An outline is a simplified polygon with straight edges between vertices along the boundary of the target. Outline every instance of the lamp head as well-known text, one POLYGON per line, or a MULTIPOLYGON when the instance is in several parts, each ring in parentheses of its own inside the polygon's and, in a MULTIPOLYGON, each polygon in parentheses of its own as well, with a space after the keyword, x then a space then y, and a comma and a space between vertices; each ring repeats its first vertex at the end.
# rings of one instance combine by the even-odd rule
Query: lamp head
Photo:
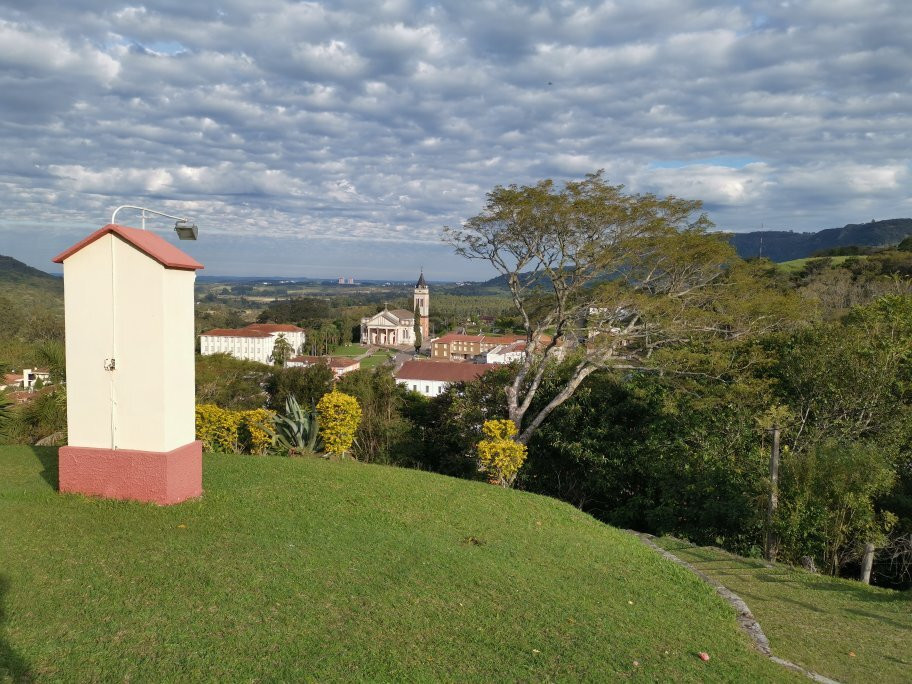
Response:
POLYGON ((175 230, 180 240, 196 240, 198 235, 198 229, 197 225, 187 220, 178 220, 175 224, 175 230))

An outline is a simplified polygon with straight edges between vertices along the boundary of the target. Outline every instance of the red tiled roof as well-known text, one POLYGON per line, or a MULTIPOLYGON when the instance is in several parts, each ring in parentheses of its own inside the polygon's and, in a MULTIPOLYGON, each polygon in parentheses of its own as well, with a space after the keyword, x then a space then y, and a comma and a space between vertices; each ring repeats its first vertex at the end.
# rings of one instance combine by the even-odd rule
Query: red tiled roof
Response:
POLYGON ((523 335, 506 335, 504 336, 484 336, 484 342, 488 344, 500 345, 507 344, 512 344, 516 342, 525 341, 526 337, 523 335))
POLYGON ((137 249, 158 262, 167 268, 182 270, 197 270, 205 267, 175 246, 154 233, 140 229, 113 224, 107 224, 57 256, 52 261, 56 263, 60 263, 85 247, 107 234, 113 233, 137 249))
POLYGON ((400 369, 394 374, 395 378, 405 380, 428 380, 449 382, 468 381, 476 379, 492 368, 497 368, 496 364, 477 364, 454 362, 406 361, 400 369))
POLYGON ((23 378, 22 374, 5 374, 3 377, 3 384, 8 385, 18 384, 22 382, 23 378))
POLYGON ((258 338, 267 338, 271 337, 270 333, 242 328, 244 329, 214 329, 201 333, 201 336, 216 336, 235 337, 258 338))
POLYGON ((480 342, 485 338, 480 335, 467 335, 451 333, 432 341, 435 343, 439 343, 450 344, 454 342, 480 342))
POLYGON ((243 329, 259 331, 270 333, 277 332, 304 332, 304 329, 294 325, 288 324, 278 324, 265 323, 261 324, 250 324, 243 329))

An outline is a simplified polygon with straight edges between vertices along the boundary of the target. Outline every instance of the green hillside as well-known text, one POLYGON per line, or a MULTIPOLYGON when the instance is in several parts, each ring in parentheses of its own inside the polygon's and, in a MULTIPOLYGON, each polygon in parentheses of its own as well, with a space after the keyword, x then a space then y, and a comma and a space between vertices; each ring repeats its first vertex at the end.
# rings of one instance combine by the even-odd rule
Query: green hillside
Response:
MULTIPOLYGON (((781 271, 788 273, 797 273, 801 271, 806 267, 807 263, 813 259, 813 257, 808 257, 779 263, 775 266, 781 271)), ((842 256, 826 257, 830 266, 837 266, 844 263, 847 259, 855 259, 862 260, 868 257, 864 255, 858 255, 854 256, 842 256)))
POLYGON ((17 301, 30 305, 41 304, 47 306, 62 308, 63 298, 63 279, 29 266, 11 257, 0 255, 0 294, 13 298, 17 301))
POLYGON ((692 574, 663 559, 632 537, 555 500, 415 471, 319 460, 210 455, 204 461, 204 498, 169 508, 56 494, 55 450, 8 446, 0 450, 0 677, 74 681, 355 681, 608 681, 637 676, 649 681, 800 681, 753 650, 737 627, 734 612, 692 574), (697 658, 700 650, 712 655, 707 663, 697 658))
POLYGON ((761 255, 775 262, 782 262, 809 257, 819 251, 837 247, 853 245, 874 247, 898 244, 905 237, 912 235, 912 218, 896 218, 862 224, 848 224, 840 228, 825 229, 815 232, 799 233, 791 231, 759 231, 732 234, 730 241, 742 258, 754 257, 761 255))

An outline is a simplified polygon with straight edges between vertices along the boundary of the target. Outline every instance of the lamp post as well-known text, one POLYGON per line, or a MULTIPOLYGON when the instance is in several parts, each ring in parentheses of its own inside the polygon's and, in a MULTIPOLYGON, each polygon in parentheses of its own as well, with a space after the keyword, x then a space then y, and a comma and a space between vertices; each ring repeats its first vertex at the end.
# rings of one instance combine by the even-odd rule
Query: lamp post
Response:
POLYGON ((176 219, 174 229, 180 240, 196 240, 198 235, 198 230, 197 226, 185 217, 174 216, 166 213, 135 205, 121 205, 115 209, 112 214, 111 223, 115 224, 116 214, 122 209, 133 209, 141 211, 142 222, 141 226, 144 231, 146 229, 145 222, 148 213, 172 219, 176 219))

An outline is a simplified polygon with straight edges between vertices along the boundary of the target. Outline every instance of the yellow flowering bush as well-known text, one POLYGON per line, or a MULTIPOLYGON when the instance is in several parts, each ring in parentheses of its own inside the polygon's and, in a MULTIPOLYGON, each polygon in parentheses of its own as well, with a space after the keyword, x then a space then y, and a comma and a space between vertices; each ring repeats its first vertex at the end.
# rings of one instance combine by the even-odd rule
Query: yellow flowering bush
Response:
POLYGON ((255 455, 261 455, 268 452, 273 443, 273 439, 271 430, 275 416, 275 412, 267 409, 254 409, 240 412, 242 417, 239 432, 239 440, 243 451, 255 455))
POLYGON ((338 391, 334 390, 322 396, 316 407, 319 418, 320 428, 320 435, 323 441, 325 452, 330 455, 344 456, 350 449, 354 441, 356 431, 360 423, 362 413, 361 408, 356 398, 338 391))
POLYGON ((505 487, 512 486, 519 470, 528 455, 526 446, 514 440, 518 430, 511 420, 489 420, 484 423, 482 430, 487 439, 481 440, 477 446, 477 452, 482 468, 488 473, 490 482, 505 487))
POLYGON ((262 454, 267 452, 272 444, 272 438, 266 427, 271 427, 275 412, 264 409, 244 411, 233 411, 210 404, 196 405, 196 436, 203 444, 203 449, 210 452, 262 454))

